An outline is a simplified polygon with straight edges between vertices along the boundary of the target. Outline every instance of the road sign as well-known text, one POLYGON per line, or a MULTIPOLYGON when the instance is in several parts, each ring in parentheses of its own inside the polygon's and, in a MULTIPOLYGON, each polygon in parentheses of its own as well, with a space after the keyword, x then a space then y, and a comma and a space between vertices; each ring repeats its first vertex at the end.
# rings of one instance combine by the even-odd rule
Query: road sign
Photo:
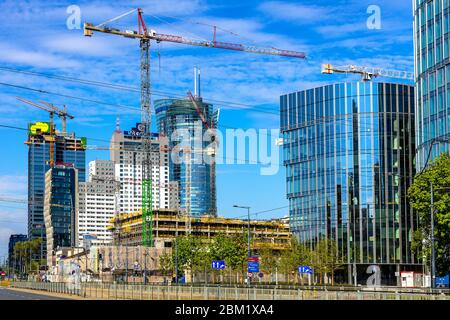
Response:
POLYGON ((300 274, 304 273, 311 274, 313 273, 313 269, 309 266, 298 266, 298 271, 300 274))
POLYGON ((449 287, 449 275, 447 275, 443 277, 436 277, 435 282, 437 287, 449 287))
POLYGON ((249 261, 248 264, 248 272, 259 272, 259 262, 249 261))
POLYGON ((264 274, 261 272, 257 275, 261 278, 263 278, 264 274))
POLYGON ((253 273, 249 272, 248 275, 248 276, 250 279, 253 275, 253 273))
POLYGON ((250 256, 252 257, 248 257, 248 262, 259 262, 259 257, 257 256, 250 256))
POLYGON ((212 268, 214 269, 218 269, 220 270, 225 269, 226 263, 225 265, 225 261, 221 260, 213 260, 212 263, 212 268))

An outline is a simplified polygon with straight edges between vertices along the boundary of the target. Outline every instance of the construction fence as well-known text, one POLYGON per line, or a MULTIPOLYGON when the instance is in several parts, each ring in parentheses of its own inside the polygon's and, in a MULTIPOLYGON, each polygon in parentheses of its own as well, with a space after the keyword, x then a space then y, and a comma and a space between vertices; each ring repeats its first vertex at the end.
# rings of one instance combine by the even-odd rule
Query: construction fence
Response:
POLYGON ((102 300, 450 300, 449 292, 433 293, 433 294, 420 291, 415 292, 385 291, 341 290, 337 288, 333 290, 312 288, 308 289, 290 289, 229 286, 181 286, 125 284, 97 283, 81 283, 77 284, 63 283, 29 282, 13 282, 10 287, 23 288, 75 295, 89 299, 102 300))

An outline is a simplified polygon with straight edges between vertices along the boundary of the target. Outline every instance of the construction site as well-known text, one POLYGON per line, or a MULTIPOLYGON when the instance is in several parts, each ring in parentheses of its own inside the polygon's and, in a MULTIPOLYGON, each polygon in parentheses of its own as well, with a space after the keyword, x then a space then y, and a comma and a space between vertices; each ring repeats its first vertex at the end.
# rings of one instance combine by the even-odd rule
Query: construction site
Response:
MULTIPOLYGON (((155 246, 161 248, 173 247, 174 239, 179 236, 192 234, 191 235, 202 238, 206 241, 210 240, 219 234, 246 234, 249 226, 250 228, 251 249, 255 250, 262 249, 282 250, 290 247, 291 232, 290 234, 288 220, 277 219, 271 220, 250 220, 250 222, 245 220, 211 216, 194 216, 183 214, 173 210, 153 210, 153 225, 152 227, 155 246)), ((142 213, 139 211, 121 214, 117 218, 113 218, 111 222, 112 226, 110 227, 113 231, 115 244, 135 246, 142 245, 142 213)))

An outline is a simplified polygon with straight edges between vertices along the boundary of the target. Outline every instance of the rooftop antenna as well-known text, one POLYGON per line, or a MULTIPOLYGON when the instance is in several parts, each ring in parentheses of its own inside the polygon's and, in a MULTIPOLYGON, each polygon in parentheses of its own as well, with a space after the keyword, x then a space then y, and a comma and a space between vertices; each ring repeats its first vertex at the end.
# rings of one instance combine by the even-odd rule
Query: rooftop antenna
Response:
POLYGON ((194 66, 194 97, 197 97, 197 66, 194 66))
POLYGON ((198 97, 201 97, 200 87, 201 89, 200 80, 200 68, 198 68, 198 74, 197 72, 198 81, 197 79, 198 83, 198 97))
POLYGON ((116 127, 115 132, 120 133, 121 133, 120 124, 120 119, 118 114, 116 117, 116 127))

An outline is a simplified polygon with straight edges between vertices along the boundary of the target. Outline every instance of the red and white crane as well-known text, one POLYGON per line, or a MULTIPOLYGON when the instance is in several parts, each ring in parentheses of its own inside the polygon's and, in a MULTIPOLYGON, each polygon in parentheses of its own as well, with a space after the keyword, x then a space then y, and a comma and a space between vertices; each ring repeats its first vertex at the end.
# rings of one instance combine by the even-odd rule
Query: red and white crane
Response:
POLYGON ((216 27, 214 27, 214 35, 213 40, 199 40, 176 35, 158 33, 154 30, 148 29, 143 17, 143 12, 141 8, 137 8, 109 20, 96 26, 90 23, 84 23, 84 35, 91 37, 94 32, 99 32, 112 34, 140 40, 141 62, 140 66, 141 76, 141 122, 145 128, 144 134, 142 136, 142 148, 144 155, 142 178, 142 201, 143 223, 143 246, 153 246, 152 231, 152 216, 151 158, 150 154, 151 148, 151 101, 150 96, 151 92, 150 69, 150 59, 149 55, 150 41, 177 43, 212 48, 216 48, 262 54, 282 56, 297 58, 306 58, 305 53, 268 47, 260 47, 217 41, 216 36, 216 27), (108 27, 107 24, 118 20, 137 11, 138 31, 132 30, 122 30, 108 27))

